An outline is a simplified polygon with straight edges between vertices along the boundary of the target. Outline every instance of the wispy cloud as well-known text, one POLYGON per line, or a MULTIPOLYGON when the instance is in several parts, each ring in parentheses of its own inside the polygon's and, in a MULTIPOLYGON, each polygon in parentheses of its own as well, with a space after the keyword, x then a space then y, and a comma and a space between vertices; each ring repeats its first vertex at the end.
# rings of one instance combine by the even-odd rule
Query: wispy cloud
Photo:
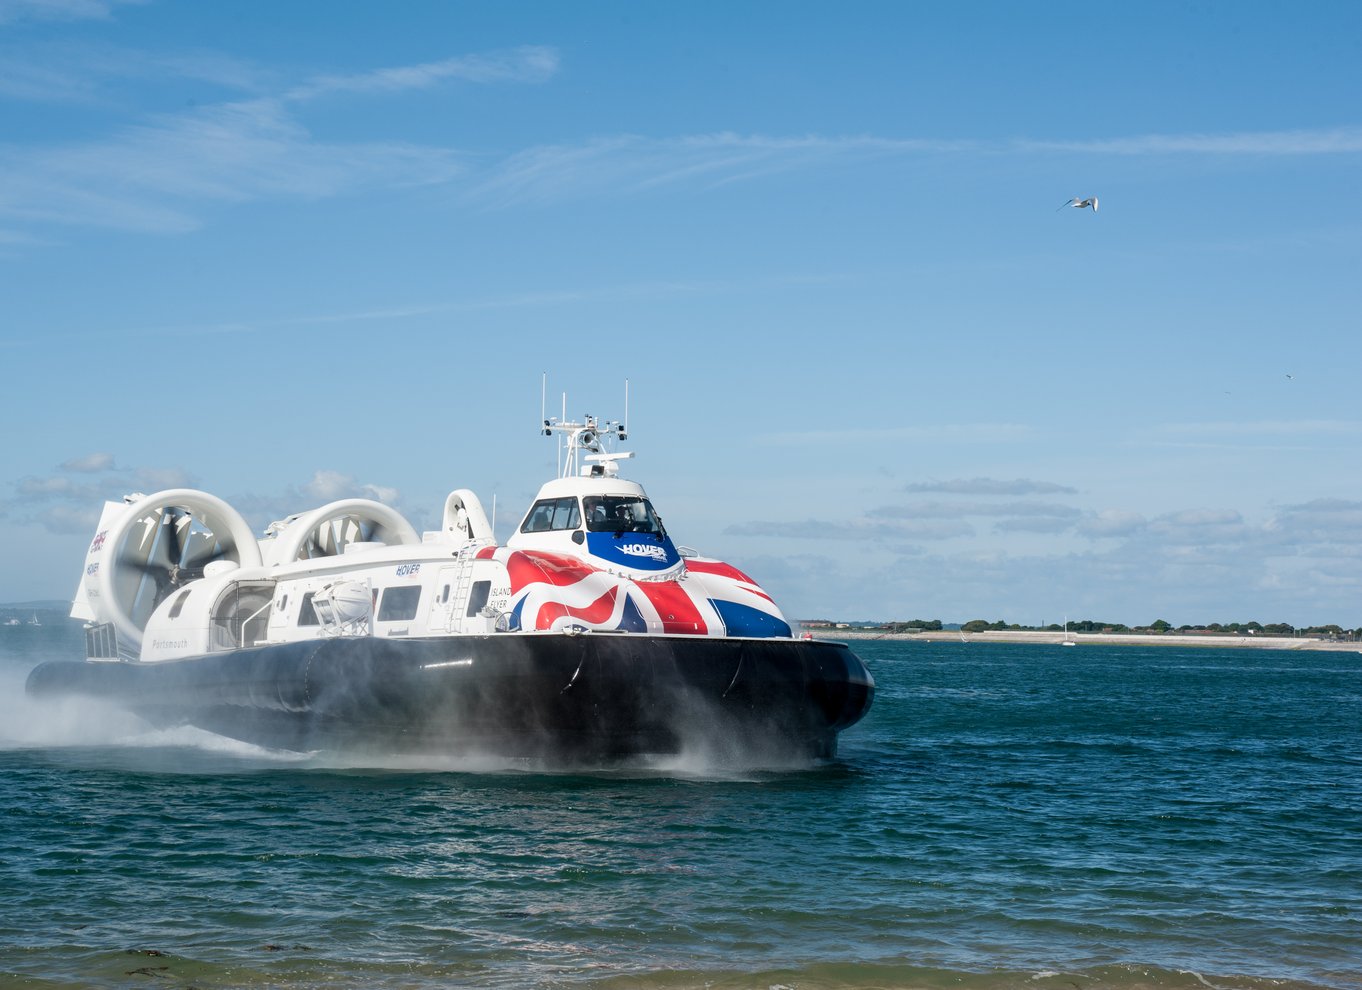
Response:
POLYGON ((401 508, 418 528, 424 524, 424 513, 420 511, 410 512, 402 505, 402 494, 397 488, 371 482, 362 482, 352 475, 332 469, 317 469, 308 480, 273 493, 238 493, 228 496, 226 500, 244 516, 255 527, 262 530, 270 523, 335 500, 347 498, 368 498, 401 508))
POLYGON ((1083 140, 897 138, 871 135, 830 136, 812 135, 794 137, 726 132, 665 138, 624 135, 526 149, 507 158, 467 193, 470 200, 495 207, 603 195, 635 194, 664 188, 685 186, 710 188, 780 172, 848 165, 873 159, 945 154, 1026 155, 1055 152, 1090 155, 1210 155, 1217 156, 1308 155, 1362 152, 1362 128, 1344 127, 1324 130, 1197 135, 1150 135, 1083 140))
POLYGON ((209 51, 191 51, 171 54, 92 43, 57 42, 42 44, 0 46, 0 97, 31 102, 87 104, 115 104, 111 89, 125 81, 181 84, 186 80, 209 84, 222 90, 231 99, 243 94, 257 96, 267 93, 274 74, 250 62, 209 51))
POLYGON ((187 114, 162 116, 129 128, 109 140, 89 145, 35 152, 0 152, 0 217, 63 224, 94 225, 151 232, 177 232, 196 228, 200 209, 208 202, 241 202, 270 197, 317 199, 370 187, 444 181, 463 170, 456 156, 442 150, 395 144, 330 145, 316 141, 273 100, 256 100, 215 106, 187 114))
POLYGON ((899 442, 955 443, 1001 443, 1018 441, 1033 435, 1034 431, 1030 425, 1013 423, 966 423, 894 427, 878 429, 857 430, 850 434, 844 431, 828 430, 814 430, 761 435, 755 439, 760 443, 783 446, 792 445, 845 444, 851 441, 861 444, 877 444, 899 442))
POLYGON ((1362 421, 1350 420, 1261 420, 1257 421, 1218 421, 1165 424, 1155 429, 1154 433, 1175 436, 1212 436, 1216 437, 1291 436, 1314 435, 1349 436, 1362 434, 1362 421))
POLYGON ((250 99, 237 99, 139 119, 97 140, 44 147, 0 146, 0 220, 12 228, 6 243, 21 244, 34 225, 94 226, 150 233, 178 233, 196 229, 212 205, 274 199, 307 201, 361 192, 367 189, 446 183, 468 172, 464 155, 454 149, 388 141, 337 143, 318 140, 295 113, 297 103, 329 93, 391 93, 428 88, 455 78, 475 83, 534 82, 549 78, 557 69, 558 55, 550 48, 528 47, 352 75, 318 77, 278 97, 261 96, 266 76, 246 64, 209 55, 137 58, 127 51, 112 49, 52 49, 66 54, 57 59, 6 60, 0 74, 0 93, 12 98, 75 101, 97 100, 99 79, 136 74, 200 78, 252 95, 250 99))
MULTIPOLYGON (((1152 519, 1120 509, 1086 514, 1073 528, 1076 535, 1102 541, 1101 550, 1077 550, 1071 538, 1054 540, 1051 552, 1011 553, 997 541, 954 544, 955 549, 901 555, 892 543, 874 542, 876 580, 868 584, 851 571, 867 567, 863 555, 850 565, 845 558, 804 573, 779 573, 768 587, 795 610, 811 615, 824 613, 828 588, 856 587, 860 596, 839 614, 879 618, 936 617, 951 621, 983 615, 1015 621, 1057 621, 1062 612, 1131 623, 1162 617, 1174 621, 1290 621, 1297 624, 1347 620, 1362 590, 1362 500, 1322 498, 1275 508, 1267 518, 1250 519, 1234 508, 1197 508, 1166 513, 1152 519), (1124 612, 1132 589, 1139 589, 1139 613, 1124 612)), ((992 528, 1011 532, 1064 533, 1071 521, 1047 517, 1008 517, 992 528)), ((761 533, 785 538, 817 535, 817 523, 762 525, 761 533)))
POLYGON ((536 147, 511 155, 468 192, 469 200, 497 206, 606 194, 635 193, 667 187, 689 186, 714 187, 774 173, 908 154, 961 152, 980 149, 979 142, 929 139, 899 139, 870 136, 827 137, 814 135, 790 137, 720 133, 649 139, 634 134, 595 139, 586 142, 536 147))
POLYGON ((1362 433, 1362 421, 1346 420, 1260 420, 1256 421, 1217 421, 1162 424, 1132 433, 1132 441, 1160 446, 1223 449, 1253 448, 1258 450, 1277 449, 1306 449, 1313 446, 1326 447, 1340 441, 1355 442, 1362 433))
POLYGON ((510 50, 454 57, 434 62, 385 68, 359 74, 318 76, 289 91, 285 99, 304 101, 335 93, 393 93, 403 91, 427 89, 450 80, 479 83, 539 83, 551 78, 559 68, 559 57, 555 49, 538 46, 525 46, 510 50))
MULTIPOLYGON (((0 94, 26 100, 91 101, 104 100, 103 81, 120 77, 196 79, 225 89, 225 101, 137 119, 116 131, 85 142, 38 147, 0 146, 0 219, 12 232, 6 240, 15 245, 28 229, 43 225, 86 225, 154 233, 177 233, 196 229, 215 205, 272 199, 313 200, 396 186, 459 183, 464 204, 493 208, 587 198, 704 191, 783 173, 846 169, 877 160, 946 155, 1108 154, 1300 155, 1362 152, 1362 127, 1213 135, 1150 135, 1074 141, 1023 139, 953 139, 872 135, 781 135, 723 132, 657 137, 628 134, 474 155, 457 148, 388 141, 329 142, 316 138, 303 123, 306 104, 325 97, 398 96, 453 83, 484 85, 546 82, 559 74, 560 56, 552 47, 525 46, 346 74, 321 74, 292 85, 278 83, 280 73, 209 52, 164 56, 111 48, 52 46, 44 50, 0 51, 0 94)), ((114 8, 112 0, 0 0, 0 23, 33 17, 106 18, 114 8)))
POLYGON ((0 0, 0 26, 21 21, 57 21, 102 20, 110 18, 115 7, 142 4, 148 0, 0 0))
MULTIPOLYGON (((301 332, 322 331, 351 324, 384 323, 442 315, 515 309, 558 308, 570 305, 629 300, 658 301, 686 297, 723 295, 734 291, 749 292, 758 287, 787 288, 800 285, 826 285, 838 280, 836 276, 773 276, 765 279, 715 280, 652 280, 611 284, 568 290, 536 290, 484 297, 304 314, 275 318, 188 324, 132 325, 118 328, 122 337, 173 337, 245 334, 285 331, 301 332)), ((55 339, 51 333, 35 333, 0 339, 0 347, 17 347, 23 344, 41 344, 55 339)), ((92 332, 78 331, 60 336, 66 340, 84 340, 102 335, 92 332)))
MULTIPOLYGON (((143 467, 131 469, 116 468, 112 454, 97 453, 69 459, 61 464, 57 475, 24 477, 14 482, 12 498, 0 499, 0 512, 22 525, 38 525, 54 533, 89 533, 97 521, 102 503, 135 493, 147 494, 168 489, 200 487, 197 478, 178 468, 143 467)), ((354 497, 374 499, 392 505, 401 505, 401 492, 393 487, 359 480, 343 471, 317 468, 307 480, 273 494, 244 493, 228 497, 227 501, 261 530, 268 522, 339 499, 354 497)))
POLYGON ((125 470, 116 468, 112 454, 97 453, 69 459, 58 467, 64 474, 25 477, 13 482, 13 497, 0 500, 0 512, 22 525, 36 525, 56 534, 89 534, 97 522, 102 503, 107 500, 116 500, 130 493, 146 493, 173 488, 194 487, 197 483, 194 477, 181 469, 145 467, 125 470), (70 477, 72 473, 88 476, 78 481, 70 477))
POLYGON ((753 520, 728 526, 723 531, 726 536, 773 537, 784 539, 846 540, 882 542, 886 540, 909 538, 914 539, 941 540, 973 535, 973 526, 958 520, 922 520, 882 522, 830 522, 826 520, 784 521, 765 521, 753 520))
POLYGON ((1179 135, 1159 134, 1088 140, 1019 140, 1014 147, 1021 151, 1054 152, 1127 156, 1178 155, 1293 156, 1327 154, 1353 154, 1362 152, 1362 127, 1338 127, 1333 129, 1179 135))
POLYGON ((899 505, 879 507, 872 510, 867 514, 875 518, 898 519, 943 518, 963 518, 972 516, 1074 519, 1082 515, 1081 509, 1057 503, 1030 501, 991 502, 925 501, 899 505))
POLYGON ((1026 479, 1004 480, 980 477, 971 479, 958 479, 909 483, 903 490, 912 493, 933 493, 975 495, 989 495, 1076 494, 1077 489, 1056 483, 1026 479))

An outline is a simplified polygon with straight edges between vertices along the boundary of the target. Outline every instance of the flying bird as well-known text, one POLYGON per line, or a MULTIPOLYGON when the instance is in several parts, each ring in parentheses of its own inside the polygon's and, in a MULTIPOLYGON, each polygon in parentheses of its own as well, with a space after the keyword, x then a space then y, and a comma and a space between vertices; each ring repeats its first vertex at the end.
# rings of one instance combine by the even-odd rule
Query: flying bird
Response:
POLYGON ((1090 197, 1086 198, 1074 197, 1062 204, 1057 210, 1061 210, 1065 207, 1070 206, 1074 208, 1091 208, 1095 214, 1098 209, 1098 197, 1090 197))

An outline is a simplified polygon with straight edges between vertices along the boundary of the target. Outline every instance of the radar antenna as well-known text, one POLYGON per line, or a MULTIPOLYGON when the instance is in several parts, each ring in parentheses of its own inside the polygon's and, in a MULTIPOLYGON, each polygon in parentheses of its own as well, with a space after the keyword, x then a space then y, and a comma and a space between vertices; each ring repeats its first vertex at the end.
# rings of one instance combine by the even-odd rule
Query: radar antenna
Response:
MULTIPOLYGON (((615 476, 618 472, 617 461, 634 457, 632 451, 625 452, 608 449, 606 445, 628 440, 627 413, 625 421, 609 420, 602 421, 588 413, 580 420, 568 420, 566 415, 567 401, 564 392, 562 417, 543 417, 541 431, 544 436, 558 435, 559 439, 559 477, 564 478, 575 476, 579 473, 590 476, 615 476)), ((546 399, 546 375, 541 400, 541 413, 546 399)), ((628 383, 626 379, 626 411, 628 402, 628 383)))

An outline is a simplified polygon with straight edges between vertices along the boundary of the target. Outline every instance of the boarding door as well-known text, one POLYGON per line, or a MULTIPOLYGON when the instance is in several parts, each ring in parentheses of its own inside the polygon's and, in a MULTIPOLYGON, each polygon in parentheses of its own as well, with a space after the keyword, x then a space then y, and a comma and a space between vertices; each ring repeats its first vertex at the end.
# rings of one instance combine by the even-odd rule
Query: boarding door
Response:
POLYGON ((461 563, 457 565, 442 567, 438 573, 431 616, 430 627, 433 632, 455 633, 460 632, 461 599, 466 598, 467 592, 467 566, 461 563))

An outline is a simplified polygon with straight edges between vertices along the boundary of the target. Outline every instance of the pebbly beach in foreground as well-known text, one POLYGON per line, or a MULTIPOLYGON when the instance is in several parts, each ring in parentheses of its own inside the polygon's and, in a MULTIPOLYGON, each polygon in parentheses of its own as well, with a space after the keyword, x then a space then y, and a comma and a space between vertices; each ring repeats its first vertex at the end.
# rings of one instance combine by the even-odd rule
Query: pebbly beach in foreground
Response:
POLYGON ((835 629, 823 627, 808 630, 815 638, 850 641, 876 640, 899 641, 1030 644, 1060 645, 1067 639, 1078 646, 1151 646, 1333 651, 1362 653, 1362 642, 1310 637, 1248 635, 1107 633, 1069 633, 1035 630, 999 630, 967 633, 959 630, 939 630, 905 633, 880 631, 872 629, 835 629))

